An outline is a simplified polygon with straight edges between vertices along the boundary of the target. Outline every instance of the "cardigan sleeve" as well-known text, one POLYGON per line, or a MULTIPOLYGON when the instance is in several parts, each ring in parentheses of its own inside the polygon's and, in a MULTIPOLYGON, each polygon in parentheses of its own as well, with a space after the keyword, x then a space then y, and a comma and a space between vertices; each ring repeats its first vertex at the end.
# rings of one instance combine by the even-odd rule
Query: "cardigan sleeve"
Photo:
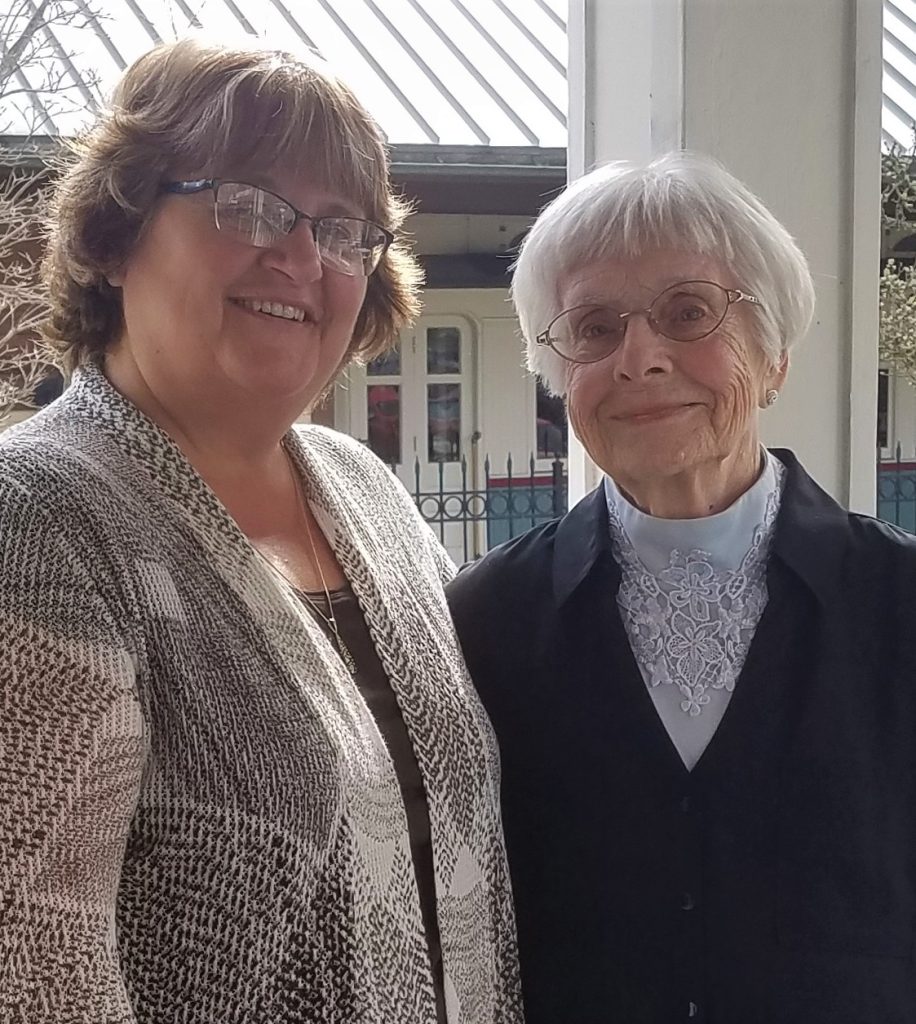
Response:
POLYGON ((0 472, 0 965, 0 1021, 20 1024, 133 1024, 134 1018, 119 969, 116 943, 115 906, 128 829, 136 802, 145 755, 145 734, 136 687, 135 662, 99 559, 89 559, 81 548, 83 523, 49 509, 50 504, 0 472))

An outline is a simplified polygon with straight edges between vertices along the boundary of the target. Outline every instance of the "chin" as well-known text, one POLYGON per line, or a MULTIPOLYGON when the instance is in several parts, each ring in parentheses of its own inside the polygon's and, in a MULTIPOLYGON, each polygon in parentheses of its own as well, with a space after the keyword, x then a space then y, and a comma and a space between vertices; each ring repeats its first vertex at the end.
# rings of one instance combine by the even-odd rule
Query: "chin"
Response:
POLYGON ((301 404, 302 410, 319 395, 326 385, 311 378, 298 379, 291 376, 275 377, 271 375, 256 375, 238 382, 239 389, 260 401, 288 402, 301 404))
POLYGON ((686 449, 681 445, 672 444, 671 446, 652 445, 629 447, 623 458, 612 457, 607 460, 612 467, 608 474, 614 478, 625 478, 630 480, 659 479, 676 476, 700 464, 703 460, 702 453, 695 449, 686 449))
POLYGON ((319 365, 318 353, 313 349, 293 354, 286 352, 282 358, 273 357, 267 352, 258 353, 260 357, 248 358, 248 352, 245 358, 222 360, 225 373, 239 391, 264 400, 285 400, 300 399, 306 404, 326 387, 329 380, 328 368, 319 365))

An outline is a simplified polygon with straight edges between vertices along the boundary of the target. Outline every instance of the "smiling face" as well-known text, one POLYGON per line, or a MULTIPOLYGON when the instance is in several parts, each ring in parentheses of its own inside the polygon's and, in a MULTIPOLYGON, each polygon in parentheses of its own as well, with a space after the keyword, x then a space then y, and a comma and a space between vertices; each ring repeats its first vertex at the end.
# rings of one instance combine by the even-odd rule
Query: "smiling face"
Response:
MULTIPOLYGON (((291 420, 323 391, 345 357, 366 292, 366 278, 349 276, 322 266, 308 224, 303 222, 269 248, 258 248, 215 227, 211 190, 191 195, 164 195, 134 250, 112 282, 122 288, 124 331, 107 356, 107 364, 116 369, 127 361, 162 408, 175 411, 192 405, 244 414, 245 408, 274 403, 289 409, 291 420)), ((342 214, 361 217, 364 213, 339 195, 289 171, 277 170, 272 175, 238 174, 239 178, 271 189, 311 216, 342 214)))
MULTIPOLYGON (((771 366, 760 346, 753 341, 754 311, 748 302, 732 304, 717 330, 698 341, 678 343, 655 333, 642 313, 629 318, 623 342, 601 362, 569 365, 567 381, 568 410, 573 427, 592 459, 632 495, 677 476, 728 466, 753 466, 759 457, 757 411, 764 403, 767 389, 781 386, 787 368, 771 366)), ((716 259, 658 249, 632 259, 608 259, 565 274, 558 282, 561 309, 592 302, 606 304, 622 312, 646 308, 663 290, 681 281, 708 280, 730 289, 742 287, 716 259)))

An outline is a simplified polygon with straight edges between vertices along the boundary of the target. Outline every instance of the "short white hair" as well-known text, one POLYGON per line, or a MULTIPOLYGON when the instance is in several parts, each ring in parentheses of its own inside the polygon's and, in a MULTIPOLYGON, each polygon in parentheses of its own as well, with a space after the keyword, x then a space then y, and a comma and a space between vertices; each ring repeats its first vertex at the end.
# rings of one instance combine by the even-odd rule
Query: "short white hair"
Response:
POLYGON ((709 256, 729 265, 742 289, 757 296, 763 305, 753 307, 760 325, 754 338, 775 365, 806 332, 814 313, 815 291, 807 260, 789 233, 751 191, 714 160, 694 154, 674 151, 645 165, 622 160, 602 165, 576 180, 540 214, 523 243, 514 267, 511 291, 526 345, 527 363, 553 394, 564 395, 569 364, 546 346, 536 345, 536 337, 560 310, 557 285, 559 276, 598 260, 635 257, 660 247, 709 256))

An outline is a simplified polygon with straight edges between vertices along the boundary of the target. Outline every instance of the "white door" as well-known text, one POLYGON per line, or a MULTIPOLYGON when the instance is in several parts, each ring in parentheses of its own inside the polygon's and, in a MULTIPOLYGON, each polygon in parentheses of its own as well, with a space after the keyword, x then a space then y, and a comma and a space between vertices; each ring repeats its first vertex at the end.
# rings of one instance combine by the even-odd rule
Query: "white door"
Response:
POLYGON ((457 564, 480 554, 486 524, 469 518, 481 503, 467 493, 480 489, 477 445, 474 341, 470 323, 461 317, 422 317, 413 329, 403 332, 398 347, 362 368, 351 368, 349 382, 350 433, 362 440, 396 472, 457 564))

